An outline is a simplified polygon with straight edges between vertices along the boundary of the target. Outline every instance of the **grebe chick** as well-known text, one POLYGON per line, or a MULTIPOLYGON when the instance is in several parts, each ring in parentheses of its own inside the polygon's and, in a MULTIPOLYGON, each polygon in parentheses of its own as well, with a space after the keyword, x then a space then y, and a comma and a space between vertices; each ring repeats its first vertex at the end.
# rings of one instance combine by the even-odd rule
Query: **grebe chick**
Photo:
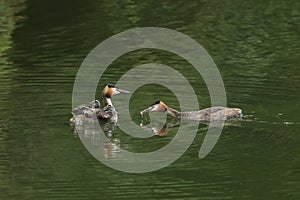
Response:
POLYGON ((94 100, 92 101, 88 104, 84 104, 80 105, 72 110, 72 114, 75 115, 83 115, 90 110, 100 108, 100 102, 98 100, 94 100))
POLYGON ((141 116, 144 113, 154 111, 161 112, 165 112, 174 117, 189 119, 194 120, 212 121, 215 120, 222 120, 237 119, 242 118, 242 110, 238 108, 231 108, 218 106, 216 107, 212 107, 204 109, 197 111, 184 112, 180 112, 174 109, 169 107, 164 103, 162 101, 158 100, 159 101, 154 102, 151 106, 141 112, 141 116))

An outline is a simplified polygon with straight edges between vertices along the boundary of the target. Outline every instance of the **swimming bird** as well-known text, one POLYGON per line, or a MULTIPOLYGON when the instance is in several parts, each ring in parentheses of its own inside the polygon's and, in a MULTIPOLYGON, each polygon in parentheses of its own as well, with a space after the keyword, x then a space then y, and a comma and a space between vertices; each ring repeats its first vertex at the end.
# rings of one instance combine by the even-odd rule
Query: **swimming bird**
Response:
POLYGON ((160 112, 165 112, 174 117, 189 119, 194 120, 201 120, 206 121, 221 120, 238 119, 242 117, 242 110, 238 108, 232 108, 217 106, 204 109, 198 111, 180 112, 168 106, 163 102, 159 100, 155 102, 151 105, 151 106, 144 110, 140 112, 141 114, 142 115, 147 112, 155 111, 160 112))
POLYGON ((113 105, 111 100, 112 96, 121 93, 130 93, 129 91, 121 89, 115 86, 110 84, 106 84, 104 88, 102 93, 105 107, 103 108, 96 109, 96 115, 98 119, 110 119, 110 121, 115 122, 117 122, 118 118, 118 114, 113 105))
POLYGON ((99 119, 109 119, 110 121, 117 122, 118 118, 118 114, 113 105, 111 100, 112 96, 121 93, 130 93, 130 92, 119 88, 115 86, 110 84, 106 84, 102 92, 102 94, 104 102, 105 107, 101 108, 100 107, 100 103, 98 100, 94 100, 88 104, 84 104, 80 105, 72 110, 73 117, 70 120, 71 124, 73 122, 75 118, 91 118, 95 116, 99 119))

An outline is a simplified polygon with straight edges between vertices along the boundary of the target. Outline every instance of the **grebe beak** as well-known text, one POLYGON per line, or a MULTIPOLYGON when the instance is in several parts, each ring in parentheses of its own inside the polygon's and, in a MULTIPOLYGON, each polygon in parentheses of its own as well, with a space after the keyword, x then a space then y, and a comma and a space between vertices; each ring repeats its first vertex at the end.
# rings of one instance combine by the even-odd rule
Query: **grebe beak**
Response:
POLYGON ((151 111, 154 107, 155 106, 150 106, 150 107, 140 112, 140 113, 143 117, 143 114, 151 111))
POLYGON ((164 108, 163 103, 164 102, 162 102, 159 100, 155 102, 151 105, 151 106, 144 110, 139 113, 143 116, 143 114, 151 111, 157 111, 161 112, 166 111, 166 108, 164 108), (161 104, 163 104, 162 106, 161 104))
POLYGON ((120 93, 128 93, 126 94, 131 93, 129 91, 118 88, 115 89, 120 93))

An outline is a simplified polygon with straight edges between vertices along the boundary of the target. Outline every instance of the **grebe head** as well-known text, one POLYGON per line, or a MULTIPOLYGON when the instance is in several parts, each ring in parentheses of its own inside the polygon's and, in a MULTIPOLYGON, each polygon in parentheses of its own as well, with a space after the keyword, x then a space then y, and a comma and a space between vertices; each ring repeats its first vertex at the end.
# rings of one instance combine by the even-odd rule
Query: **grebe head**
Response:
POLYGON ((167 106, 167 105, 162 102, 163 101, 158 100, 154 102, 151 106, 144 110, 139 113, 142 115, 144 114, 142 113, 152 112, 150 111, 162 112, 166 112, 168 107, 167 106))
POLYGON ((242 110, 238 108, 233 108, 236 113, 236 116, 239 117, 243 117, 242 110))
POLYGON ((114 95, 121 93, 130 93, 130 92, 119 88, 115 86, 110 84, 106 84, 103 90, 103 96, 107 98, 111 98, 114 95))
POLYGON ((94 100, 89 103, 92 107, 93 108, 100 108, 100 102, 98 100, 94 100))

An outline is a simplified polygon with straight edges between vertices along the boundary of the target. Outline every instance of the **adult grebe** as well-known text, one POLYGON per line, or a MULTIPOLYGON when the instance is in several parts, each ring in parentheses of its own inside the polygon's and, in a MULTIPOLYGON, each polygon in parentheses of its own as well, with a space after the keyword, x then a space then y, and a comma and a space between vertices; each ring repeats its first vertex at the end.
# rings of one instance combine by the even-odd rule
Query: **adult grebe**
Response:
POLYGON ((212 121, 213 120, 221 120, 238 119, 242 117, 242 110, 238 108, 231 108, 218 106, 216 107, 212 107, 204 109, 197 111, 184 112, 180 112, 174 109, 169 107, 164 103, 162 101, 158 100, 159 101, 154 102, 150 107, 140 112, 141 114, 142 115, 147 112, 155 111, 160 112, 165 112, 174 117, 189 119, 194 120, 212 121))
POLYGON ((115 109, 113 105, 111 100, 112 96, 121 93, 130 93, 130 92, 119 88, 115 86, 110 84, 106 84, 102 92, 103 100, 104 98, 104 103, 105 107, 101 108, 100 107, 100 103, 97 99, 93 101, 88 104, 84 104, 80 105, 72 110, 73 117, 70 120, 70 122, 73 122, 76 117, 83 118, 83 117, 87 118, 91 118, 95 116, 99 119, 108 119, 112 121, 117 122, 118 118, 118 114, 115 109))

